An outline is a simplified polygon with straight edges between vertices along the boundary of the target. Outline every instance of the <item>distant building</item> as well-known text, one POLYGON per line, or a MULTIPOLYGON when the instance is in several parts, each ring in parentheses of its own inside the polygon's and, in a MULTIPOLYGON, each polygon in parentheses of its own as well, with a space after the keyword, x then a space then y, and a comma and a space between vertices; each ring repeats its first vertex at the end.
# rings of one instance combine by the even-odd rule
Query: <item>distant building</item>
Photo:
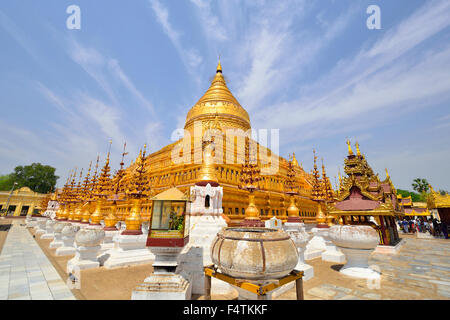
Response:
POLYGON ((450 195, 446 193, 447 194, 440 194, 439 192, 435 192, 431 186, 430 185, 431 192, 430 190, 430 194, 427 199, 427 204, 428 208, 434 210, 432 211, 437 211, 438 217, 441 221, 445 222, 446 224, 450 226, 450 195))
POLYGON ((398 194, 397 195, 397 199, 400 206, 404 208, 405 216, 414 218, 415 217, 433 217, 433 213, 429 211, 427 207, 427 204, 423 202, 412 202, 412 200, 411 196, 406 197, 402 197, 402 195, 398 194))
POLYGON ((34 192, 28 187, 23 187, 19 189, 12 192, 7 209, 6 206, 8 202, 8 198, 10 195, 10 191, 0 191, 0 210, 3 216, 6 213, 7 216, 25 216, 28 214, 38 213, 41 208, 41 204, 44 198, 49 196, 47 194, 43 194, 34 192))

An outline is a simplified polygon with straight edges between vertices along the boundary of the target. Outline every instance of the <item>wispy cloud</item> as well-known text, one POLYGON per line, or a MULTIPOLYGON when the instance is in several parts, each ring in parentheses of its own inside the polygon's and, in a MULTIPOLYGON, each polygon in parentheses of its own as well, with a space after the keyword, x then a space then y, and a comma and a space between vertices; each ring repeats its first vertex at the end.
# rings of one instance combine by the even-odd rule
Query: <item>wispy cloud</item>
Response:
POLYGON ((224 41, 229 39, 227 35, 226 31, 222 24, 219 20, 218 16, 214 14, 211 6, 211 2, 206 0, 190 0, 195 5, 198 10, 199 16, 201 21, 202 29, 206 36, 210 39, 218 41, 224 41))
MULTIPOLYGON (((345 127, 344 123, 352 123, 354 118, 379 110, 392 107, 390 114, 392 118, 396 110, 406 110, 399 108, 412 101, 421 101, 422 106, 428 105, 447 96, 450 91, 450 81, 442 66, 449 65, 450 52, 448 47, 439 50, 429 51, 420 55, 416 54, 405 61, 398 61, 397 58, 449 25, 450 21, 444 18, 438 18, 430 25, 424 24, 421 17, 433 17, 439 12, 444 16, 450 15, 450 5, 446 2, 434 2, 434 7, 428 4, 421 8, 391 31, 387 32, 383 38, 367 49, 360 51, 356 56, 339 62, 336 67, 318 81, 301 91, 302 96, 298 99, 276 104, 263 109, 258 120, 268 126, 290 129, 301 128, 302 134, 301 140, 311 138, 316 134, 325 134, 336 127, 345 127), (403 43, 400 50, 382 50, 383 43, 392 45, 399 42, 403 43), (410 36, 405 41, 405 34, 412 34, 420 28, 425 29, 415 36, 410 36), (316 125, 320 122, 321 126, 316 125), (393 61, 397 62, 391 65, 393 61)), ((361 121, 370 126, 373 122, 361 121)), ((348 131, 353 130, 353 126, 347 126, 348 131)))
MULTIPOLYGON (((157 20, 163 29, 164 32, 168 37, 174 46, 177 52, 187 69, 192 75, 196 75, 196 68, 202 63, 203 59, 197 50, 191 47, 183 45, 181 39, 181 33, 175 29, 169 21, 169 13, 168 9, 157 0, 149 0, 150 5, 154 14, 155 14, 157 20)), ((197 83, 199 80, 197 77, 197 83)))
POLYGON ((237 94, 241 101, 250 111, 256 108, 260 108, 262 103, 275 94, 279 96, 279 92, 293 79, 299 75, 304 67, 308 65, 326 45, 345 29, 355 11, 351 10, 341 15, 323 27, 323 34, 319 37, 306 33, 299 33, 297 28, 301 28, 302 17, 307 13, 307 4, 303 1, 288 1, 281 4, 265 5, 260 8, 255 8, 254 25, 248 35, 244 40, 245 45, 242 49, 250 59, 250 71, 245 75, 240 84, 240 88, 237 94))
POLYGON ((116 105, 120 104, 119 100, 115 92, 114 85, 114 80, 118 80, 121 85, 126 88, 129 92, 139 103, 143 107, 152 112, 155 116, 153 104, 137 89, 135 85, 122 69, 117 59, 107 57, 102 54, 95 48, 83 46, 81 43, 73 39, 69 40, 67 48, 68 53, 72 60, 82 67, 97 83, 106 93, 112 102, 116 105))
POLYGON ((34 45, 32 40, 26 35, 23 32, 16 24, 16 23, 0 10, 0 26, 4 28, 10 35, 38 64, 42 64, 42 59, 38 56, 37 51, 34 45))

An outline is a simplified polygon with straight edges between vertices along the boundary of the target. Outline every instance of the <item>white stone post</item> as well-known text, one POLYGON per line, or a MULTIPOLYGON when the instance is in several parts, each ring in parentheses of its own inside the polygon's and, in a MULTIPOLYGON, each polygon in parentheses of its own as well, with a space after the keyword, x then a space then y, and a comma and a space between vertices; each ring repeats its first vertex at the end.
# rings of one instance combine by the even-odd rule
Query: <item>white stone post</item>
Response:
POLYGON ((56 255, 59 256, 74 255, 76 251, 76 249, 74 245, 74 241, 76 233, 79 231, 80 227, 78 226, 70 225, 68 224, 62 229, 61 234, 62 238, 63 246, 60 247, 56 249, 56 255))
POLYGON ((345 256, 334 244, 331 240, 328 233, 322 238, 324 238, 326 250, 322 253, 322 259, 323 261, 339 263, 340 264, 345 262, 345 256))
POLYGON ((134 235, 120 234, 124 231, 118 231, 118 233, 112 237, 113 244, 112 248, 102 253, 101 260, 105 268, 112 268, 122 266, 138 265, 153 262, 155 258, 151 251, 146 246, 147 238, 148 234, 134 235))
POLYGON ((47 217, 37 217, 37 223, 34 230, 35 230, 35 235, 37 236, 41 234, 45 233, 46 229, 46 223, 48 219, 47 217))
POLYGON ((304 255, 305 260, 311 260, 316 258, 321 257, 322 253, 326 250, 326 246, 325 237, 327 237, 329 228, 318 228, 316 227, 311 230, 313 234, 313 236, 310 240, 306 246, 306 249, 304 255))
POLYGON ((180 274, 175 273, 175 269, 178 265, 177 260, 178 255, 182 251, 183 247, 152 247, 150 249, 155 256, 155 260, 153 264, 154 271, 150 276, 146 278, 142 284, 138 285, 132 293, 132 300, 187 300, 191 299, 192 287, 188 280, 180 274))
POLYGON ((97 258, 98 253, 101 247, 100 245, 103 240, 105 233, 103 229, 95 228, 85 228, 80 230, 75 234, 76 252, 75 257, 68 261, 67 266, 67 272, 72 273, 77 267, 81 270, 95 268, 101 266, 97 258))
MULTIPOLYGON (((189 235, 189 242, 178 257, 178 264, 177 272, 182 275, 190 281, 192 285, 192 294, 204 295, 204 287, 204 275, 203 266, 213 264, 210 253, 212 243, 217 233, 227 226, 225 219, 221 216, 223 211, 221 207, 223 192, 223 187, 212 187, 209 183, 205 186, 192 186, 190 191, 192 200, 188 211, 190 228, 189 235), (217 206, 213 206, 209 208, 205 208, 205 199, 208 194, 213 204, 217 202, 217 206)), ((212 294, 231 295, 235 295, 236 291, 232 286, 225 282, 212 277, 211 290, 212 294)))
POLYGON ((53 239, 54 237, 54 232, 53 227, 57 221, 49 219, 47 219, 46 226, 46 232, 43 234, 42 234, 40 238, 43 239, 53 239))
POLYGON ((33 228, 35 227, 37 223, 36 218, 31 215, 27 215, 26 220, 26 227, 29 228, 33 228))
POLYGON ((314 277, 314 272, 313 267, 305 262, 304 255, 305 249, 308 242, 311 236, 305 231, 303 223, 292 223, 286 222, 284 225, 284 229, 291 237, 295 244, 297 248, 298 254, 298 262, 295 268, 296 270, 303 271, 304 275, 303 280, 305 281, 309 280, 314 277))
POLYGON ((65 222, 58 222, 53 225, 54 235, 54 240, 49 244, 49 248, 57 248, 63 246, 64 244, 62 240, 62 235, 61 233, 64 227, 69 224, 70 225, 69 223, 65 222))

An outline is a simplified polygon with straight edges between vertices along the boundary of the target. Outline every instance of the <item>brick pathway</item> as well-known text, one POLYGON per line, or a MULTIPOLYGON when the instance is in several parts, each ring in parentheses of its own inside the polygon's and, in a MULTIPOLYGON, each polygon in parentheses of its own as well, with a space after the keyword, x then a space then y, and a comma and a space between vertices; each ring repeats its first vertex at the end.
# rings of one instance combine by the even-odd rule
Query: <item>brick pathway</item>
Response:
POLYGON ((69 288, 56 271, 25 226, 19 224, 24 224, 24 220, 20 219, 13 219, 11 228, 9 231, 0 256, 0 300, 11 300, 15 299, 22 300, 74 300, 75 298, 69 288))

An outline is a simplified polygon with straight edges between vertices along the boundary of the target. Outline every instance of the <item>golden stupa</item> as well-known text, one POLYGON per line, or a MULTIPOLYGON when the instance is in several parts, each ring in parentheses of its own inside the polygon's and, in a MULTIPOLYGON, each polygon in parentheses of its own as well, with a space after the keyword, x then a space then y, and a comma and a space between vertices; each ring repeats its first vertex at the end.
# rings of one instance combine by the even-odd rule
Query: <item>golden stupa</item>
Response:
MULTIPOLYGON (((248 205, 248 192, 239 188, 242 163, 235 160, 243 156, 243 152, 238 150, 237 143, 230 143, 224 138, 221 143, 215 135, 212 140, 214 148, 202 138, 196 142, 194 136, 199 129, 202 136, 209 129, 213 129, 223 134, 229 129, 245 131, 251 129, 250 118, 247 112, 239 103, 227 86, 219 60, 215 75, 210 86, 205 93, 192 108, 188 111, 184 128, 187 133, 191 134, 191 140, 181 139, 149 155, 145 159, 150 190, 150 197, 170 188, 176 187, 183 192, 189 191, 190 186, 213 179, 223 187, 223 212, 231 219, 232 223, 239 223, 245 218, 245 210, 248 205), (213 151, 215 159, 223 157, 223 161, 214 161, 215 175, 210 174, 205 175, 206 169, 211 170, 209 158, 213 151), (177 163, 173 162, 173 154, 183 157, 187 157, 188 161, 177 163), (208 159, 208 168, 201 164, 208 159), (228 161, 227 156, 232 157, 234 161, 228 161)), ((265 220, 275 216, 286 221, 288 216, 287 212, 290 202, 289 196, 285 192, 285 182, 288 177, 288 161, 280 156, 272 154, 271 150, 256 143, 258 150, 264 148, 267 158, 257 160, 261 169, 261 173, 258 190, 254 192, 255 198, 255 204, 259 211, 261 220, 265 220), (274 173, 267 170, 275 160, 278 165, 274 173)), ((298 192, 295 196, 301 218, 306 221, 314 222, 318 205, 311 199, 311 175, 305 172, 294 157, 294 167, 295 177, 298 187, 298 192)), ((130 183, 136 167, 135 162, 125 170, 124 183, 130 183)), ((151 206, 151 200, 145 199, 142 204, 143 216, 148 216, 151 206)), ((125 203, 118 207, 119 212, 127 213, 128 209, 125 203)))

